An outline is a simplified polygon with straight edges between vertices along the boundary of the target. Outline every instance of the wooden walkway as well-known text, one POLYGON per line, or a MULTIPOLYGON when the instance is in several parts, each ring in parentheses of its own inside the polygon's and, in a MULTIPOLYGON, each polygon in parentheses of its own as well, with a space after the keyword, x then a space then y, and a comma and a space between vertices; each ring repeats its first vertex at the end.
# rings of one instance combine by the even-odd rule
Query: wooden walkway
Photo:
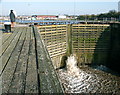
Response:
POLYGON ((29 93, 34 93, 38 94, 43 93, 63 93, 63 90, 56 72, 55 71, 53 67, 52 62, 46 49, 36 28, 30 27, 16 27, 13 33, 3 33, 2 38, 2 51, 0 51, 0 60, 2 60, 2 66, 0 70, 0 77, 2 77, 2 93, 22 93, 20 94, 29 93))

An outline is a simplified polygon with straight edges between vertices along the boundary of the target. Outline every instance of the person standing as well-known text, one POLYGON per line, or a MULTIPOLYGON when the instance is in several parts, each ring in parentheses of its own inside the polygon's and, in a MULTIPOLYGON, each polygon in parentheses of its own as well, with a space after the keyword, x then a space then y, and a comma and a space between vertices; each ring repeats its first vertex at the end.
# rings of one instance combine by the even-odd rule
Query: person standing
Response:
POLYGON ((11 27, 15 27, 15 23, 16 17, 14 12, 12 11, 14 10, 10 10, 10 15, 11 27))

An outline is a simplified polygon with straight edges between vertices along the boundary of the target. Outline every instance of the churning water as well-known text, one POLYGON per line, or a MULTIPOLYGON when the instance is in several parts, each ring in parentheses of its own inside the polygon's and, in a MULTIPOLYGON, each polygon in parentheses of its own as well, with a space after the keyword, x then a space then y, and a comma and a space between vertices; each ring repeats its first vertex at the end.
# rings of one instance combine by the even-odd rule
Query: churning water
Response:
POLYGON ((67 64, 67 71, 70 75, 71 73, 71 76, 74 76, 79 77, 79 68, 77 66, 77 61, 74 56, 70 56, 70 58, 69 56, 66 62, 67 64))
POLYGON ((60 69, 58 72, 61 82, 65 91, 65 93, 114 93, 112 94, 120 93, 120 81, 119 83, 120 78, 120 77, 119 77, 106 73, 105 72, 90 68, 81 69, 77 67, 77 61, 74 56, 69 56, 71 57, 68 57, 66 64, 67 62, 67 70, 63 69, 60 69))

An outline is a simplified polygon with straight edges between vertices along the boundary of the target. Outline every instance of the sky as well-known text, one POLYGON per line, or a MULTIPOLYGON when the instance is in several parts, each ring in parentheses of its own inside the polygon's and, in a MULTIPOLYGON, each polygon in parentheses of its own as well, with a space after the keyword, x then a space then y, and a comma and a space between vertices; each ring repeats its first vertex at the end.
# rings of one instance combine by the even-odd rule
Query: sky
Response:
POLYGON ((31 2, 74 2, 72 1, 81 2, 118 2, 120 0, 0 0, 3 2, 26 2, 24 1, 31 2))
POLYGON ((117 12, 118 8, 118 1, 120 0, 1 0, 0 7, 1 7, 0 9, 0 13, 2 13, 2 15, 9 15, 9 11, 12 9, 16 11, 17 15, 61 15, 65 14, 72 15, 79 15, 94 14, 98 14, 107 12, 111 10, 116 10, 117 12))

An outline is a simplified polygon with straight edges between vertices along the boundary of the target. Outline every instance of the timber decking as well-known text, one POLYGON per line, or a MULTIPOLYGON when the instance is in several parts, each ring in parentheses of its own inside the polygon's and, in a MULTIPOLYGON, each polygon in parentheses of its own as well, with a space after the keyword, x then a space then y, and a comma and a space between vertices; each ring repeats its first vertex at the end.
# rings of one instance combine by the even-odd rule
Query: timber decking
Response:
POLYGON ((3 33, 2 39, 2 51, 0 51, 0 60, 2 60, 2 66, 0 72, 0 77, 2 77, 2 93, 23 93, 21 94, 28 93, 63 93, 63 90, 59 81, 57 74, 54 69, 50 58, 47 50, 43 42, 42 41, 40 36, 36 28, 28 27, 15 27, 13 33, 3 33))

